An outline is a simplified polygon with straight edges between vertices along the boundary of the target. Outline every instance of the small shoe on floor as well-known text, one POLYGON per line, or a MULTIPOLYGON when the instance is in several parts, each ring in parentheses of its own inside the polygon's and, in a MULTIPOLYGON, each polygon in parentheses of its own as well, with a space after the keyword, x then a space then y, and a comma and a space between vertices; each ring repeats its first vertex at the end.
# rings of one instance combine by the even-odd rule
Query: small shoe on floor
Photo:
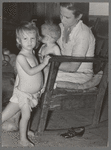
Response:
POLYGON ((82 127, 74 128, 73 127, 67 131, 71 132, 75 132, 75 136, 79 137, 83 136, 83 135, 85 131, 85 127, 82 127))
POLYGON ((63 136, 65 138, 71 138, 75 136, 79 137, 83 136, 84 132, 85 132, 85 128, 84 127, 72 128, 74 127, 70 128, 67 132, 60 135, 61 136, 63 136))
POLYGON ((72 132, 68 132, 70 131, 67 132, 60 135, 61 136, 65 138, 71 138, 75 136, 75 132, 74 131, 72 132))

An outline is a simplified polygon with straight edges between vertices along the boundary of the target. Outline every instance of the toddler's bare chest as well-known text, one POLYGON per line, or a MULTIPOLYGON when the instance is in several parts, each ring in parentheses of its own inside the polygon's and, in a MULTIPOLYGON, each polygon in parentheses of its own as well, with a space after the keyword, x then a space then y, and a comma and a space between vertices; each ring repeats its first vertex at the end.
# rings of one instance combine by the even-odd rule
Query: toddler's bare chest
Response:
POLYGON ((30 57, 27 57, 27 61, 31 67, 37 66, 38 65, 38 61, 37 61, 36 57, 32 57, 34 56, 30 57))

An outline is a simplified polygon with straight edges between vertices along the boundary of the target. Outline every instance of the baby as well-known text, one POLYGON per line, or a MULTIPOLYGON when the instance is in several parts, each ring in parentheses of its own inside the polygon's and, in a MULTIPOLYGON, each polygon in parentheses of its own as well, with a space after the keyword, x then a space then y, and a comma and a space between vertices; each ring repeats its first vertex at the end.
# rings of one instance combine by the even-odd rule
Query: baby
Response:
MULTIPOLYGON (((56 41, 60 38, 61 34, 61 30, 59 26, 60 25, 57 25, 51 22, 51 21, 49 22, 44 22, 46 23, 42 25, 41 28, 41 39, 40 39, 42 43, 44 43, 41 47, 38 54, 39 56, 40 62, 42 62, 44 57, 45 57, 50 54, 57 55, 61 55, 61 52, 59 47, 56 42, 58 42, 56 41)), ((45 80, 44 86, 45 88, 47 77, 47 75, 49 70, 49 66, 47 66, 47 68, 46 66, 44 70, 45 80)))
POLYGON ((16 79, 14 87, 13 94, 11 98, 9 103, 3 111, 2 114, 2 122, 3 122, 15 115, 18 111, 21 111, 21 116, 20 125, 19 130, 20 128, 20 139, 19 143, 23 146, 34 146, 34 145, 27 137, 28 134, 30 136, 33 135, 35 134, 33 132, 29 130, 29 121, 32 109, 34 107, 38 104, 38 99, 39 99, 42 92, 43 83, 43 79, 42 70, 48 63, 50 57, 49 56, 45 57, 41 64, 39 64, 37 58, 36 60, 35 54, 33 49, 36 47, 37 47, 37 43, 39 38, 38 30, 35 24, 31 22, 23 22, 16 30, 16 37, 17 45, 20 50, 20 51, 16 59, 16 63, 17 73, 16 79))

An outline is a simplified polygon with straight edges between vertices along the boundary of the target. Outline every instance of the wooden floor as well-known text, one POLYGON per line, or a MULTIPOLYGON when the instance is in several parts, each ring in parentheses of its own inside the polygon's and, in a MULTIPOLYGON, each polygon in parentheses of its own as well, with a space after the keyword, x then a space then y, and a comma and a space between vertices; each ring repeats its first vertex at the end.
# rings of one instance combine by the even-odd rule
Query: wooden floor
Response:
MULTIPOLYGON (((74 110, 60 111, 50 112, 48 117, 47 128, 49 130, 62 129, 66 129, 66 130, 71 127, 84 126, 85 126, 85 131, 84 135, 80 138, 75 137, 68 139, 66 139, 60 136, 61 133, 64 133, 64 131, 59 130, 55 132, 49 131, 44 132, 44 133, 39 135, 36 131, 36 133, 34 138, 29 137, 31 141, 32 141, 35 143, 35 147, 39 150, 40 149, 51 149, 51 147, 59 149, 65 147, 65 150, 73 149, 75 147, 107 147, 108 141, 108 101, 105 101, 103 105, 102 113, 101 117, 100 122, 97 128, 88 128, 88 124, 89 126, 91 123, 94 111, 95 110, 90 108, 72 109, 74 110)), ((2 147, 12 148, 12 147, 16 148, 19 147, 21 148, 20 144, 18 143, 19 139, 19 133, 18 131, 16 132, 2 132, 2 136, 1 139, 2 143, 2 147)), ((35 132, 37 123, 36 112, 32 122, 31 129, 33 129, 35 132)))

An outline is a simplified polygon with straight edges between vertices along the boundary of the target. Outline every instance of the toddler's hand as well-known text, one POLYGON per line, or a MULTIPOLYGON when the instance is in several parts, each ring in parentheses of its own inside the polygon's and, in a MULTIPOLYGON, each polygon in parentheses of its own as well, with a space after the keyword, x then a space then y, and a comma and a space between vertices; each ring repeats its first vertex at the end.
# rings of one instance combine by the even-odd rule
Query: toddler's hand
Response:
POLYGON ((46 66, 47 65, 49 61, 50 58, 52 58, 48 55, 44 58, 43 62, 46 66))

